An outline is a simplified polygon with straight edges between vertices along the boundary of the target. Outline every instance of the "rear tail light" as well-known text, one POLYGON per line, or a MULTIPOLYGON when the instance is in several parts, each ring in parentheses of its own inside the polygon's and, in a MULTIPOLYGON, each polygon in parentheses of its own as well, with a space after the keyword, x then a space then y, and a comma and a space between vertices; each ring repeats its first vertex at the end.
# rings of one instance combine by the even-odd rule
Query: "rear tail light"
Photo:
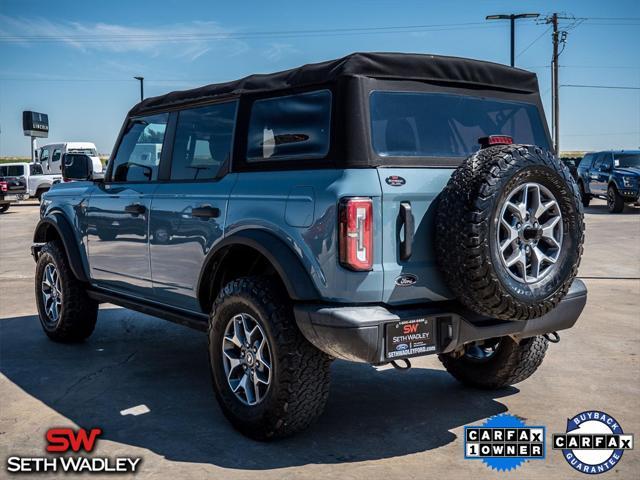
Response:
POLYGON ((491 135, 487 137, 478 138, 478 142, 481 146, 481 148, 486 148, 490 146, 497 145, 509 145, 514 143, 512 137, 505 135, 491 135))
POLYGON ((339 218, 339 237, 340 263, 351 270, 362 271, 371 271, 373 264, 373 210, 371 198, 359 198, 355 197, 342 199, 340 203, 339 218))
POLYGON ((9 191, 8 190, 8 186, 6 181, 0 181, 0 191, 5 192, 9 191))

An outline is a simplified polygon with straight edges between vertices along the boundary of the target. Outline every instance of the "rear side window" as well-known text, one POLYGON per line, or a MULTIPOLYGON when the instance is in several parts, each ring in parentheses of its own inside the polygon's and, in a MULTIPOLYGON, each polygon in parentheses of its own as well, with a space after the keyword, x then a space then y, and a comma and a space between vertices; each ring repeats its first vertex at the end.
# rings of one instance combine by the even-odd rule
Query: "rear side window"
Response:
POLYGON ((54 149, 51 160, 52 162, 56 162, 60 160, 61 156, 61 150, 59 149, 54 149))
POLYGON ((188 180, 211 179, 215 178, 222 166, 230 161, 235 121, 237 102, 233 102, 191 109, 180 111, 176 130, 170 176, 171 180, 188 180))
POLYGON ((331 113, 331 93, 328 89, 319 91, 255 101, 252 106, 249 125, 247 152, 247 161, 251 163, 280 160, 313 159, 325 157, 329 153, 331 113))
POLYGON ((167 122, 169 117, 168 113, 154 115, 132 119, 127 126, 111 168, 111 180, 118 182, 146 182, 156 180, 164 139, 167 122))
POLYGON ((370 95, 371 124, 373 148, 381 156, 404 157, 465 157, 479 149, 478 139, 491 135, 507 135, 513 138, 514 143, 537 145, 545 149, 550 149, 540 114, 536 105, 525 103, 452 94, 409 92, 392 92, 376 91, 370 95))
POLYGON ((63 157, 64 161, 64 176, 71 178, 81 178, 88 175, 86 167, 86 163, 82 162, 85 156, 80 154, 67 154, 63 157))
POLYGON ((44 173, 40 164, 31 164, 30 167, 30 175, 41 175, 44 173))

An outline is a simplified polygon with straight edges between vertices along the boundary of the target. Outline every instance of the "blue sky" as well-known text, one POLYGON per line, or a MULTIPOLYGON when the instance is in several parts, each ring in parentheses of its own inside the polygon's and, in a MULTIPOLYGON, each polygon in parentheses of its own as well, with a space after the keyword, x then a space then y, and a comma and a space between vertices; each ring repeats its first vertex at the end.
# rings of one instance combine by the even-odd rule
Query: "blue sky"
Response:
MULTIPOLYGON (((21 111, 32 110, 48 113, 51 127, 48 141, 68 140, 95 141, 100 152, 110 153, 126 112, 140 99, 136 75, 145 76, 145 96, 238 78, 252 73, 276 71, 307 63, 335 58, 354 51, 399 51, 453 55, 506 63, 510 60, 508 21, 484 22, 486 14, 530 12, 542 13, 562 12, 586 19, 579 22, 563 21, 562 26, 571 27, 561 59, 561 84, 610 85, 640 87, 640 4, 637 0, 583 1, 377 1, 263 1, 223 2, 211 0, 121 1, 96 2, 0 0, 0 155, 29 155, 29 139, 22 134, 21 111), (365 27, 409 27, 392 30, 356 30, 365 27), (335 34, 326 29, 350 29, 335 34)), ((640 147, 640 90, 561 88, 561 149, 582 150, 640 147)), ((550 118, 550 79, 551 35, 546 26, 526 19, 516 25, 516 65, 537 72, 547 114, 550 118)))

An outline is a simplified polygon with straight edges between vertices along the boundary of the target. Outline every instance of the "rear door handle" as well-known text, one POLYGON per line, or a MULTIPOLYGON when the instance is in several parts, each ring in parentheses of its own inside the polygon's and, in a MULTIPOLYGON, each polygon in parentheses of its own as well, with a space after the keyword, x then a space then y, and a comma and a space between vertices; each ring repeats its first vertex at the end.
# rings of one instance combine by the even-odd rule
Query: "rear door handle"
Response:
POLYGON ((408 260, 412 254, 412 247, 414 236, 414 218, 412 214, 410 202, 401 202, 400 207, 400 219, 401 223, 404 227, 404 237, 400 242, 400 259, 404 261, 408 260))
POLYGON ((125 212, 131 214, 135 216, 143 214, 147 211, 145 206, 141 204, 135 203, 136 204, 131 204, 126 206, 125 208, 125 212))
POLYGON ((193 208, 191 212, 191 216, 201 218, 216 218, 220 216, 220 210, 214 207, 206 205, 193 208))

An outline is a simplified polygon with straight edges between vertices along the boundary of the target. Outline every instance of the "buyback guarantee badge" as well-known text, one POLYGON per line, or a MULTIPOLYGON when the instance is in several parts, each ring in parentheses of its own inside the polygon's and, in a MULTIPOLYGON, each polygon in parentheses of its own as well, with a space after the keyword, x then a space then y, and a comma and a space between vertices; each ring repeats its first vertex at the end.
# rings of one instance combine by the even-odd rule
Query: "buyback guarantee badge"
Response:
POLYGON ((633 449, 633 435, 624 433, 621 426, 613 417, 602 411, 585 411, 567 420, 566 433, 553 435, 553 449, 562 451, 564 458, 574 469, 586 474, 599 474, 609 471, 620 461, 624 451, 633 449))
POLYGON ((515 416, 508 414, 503 414, 489 418, 481 427, 465 427, 465 459, 480 459, 489 467, 498 471, 508 471, 520 467, 526 460, 541 460, 545 458, 545 426, 529 426, 515 416))

